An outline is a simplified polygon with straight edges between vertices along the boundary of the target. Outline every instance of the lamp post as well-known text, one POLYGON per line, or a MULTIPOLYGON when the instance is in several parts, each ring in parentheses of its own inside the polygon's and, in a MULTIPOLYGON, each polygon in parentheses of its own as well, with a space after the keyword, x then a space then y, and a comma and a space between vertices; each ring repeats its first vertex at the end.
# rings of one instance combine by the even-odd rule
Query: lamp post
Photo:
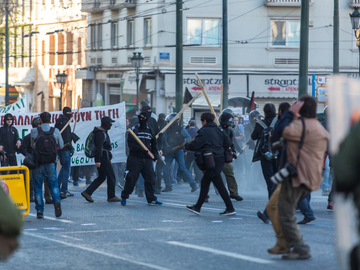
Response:
POLYGON ((61 112, 62 108, 62 92, 63 84, 65 84, 67 79, 67 75, 66 75, 64 70, 62 74, 61 74, 59 70, 58 73, 56 76, 57 83, 60 83, 61 84, 60 91, 60 98, 59 107, 60 107, 59 109, 61 112))
POLYGON ((132 59, 131 57, 132 65, 135 69, 136 73, 136 112, 139 112, 139 73, 140 73, 139 69, 143 66, 143 62, 144 58, 142 57, 141 52, 138 53, 134 52, 133 55, 132 59))
POLYGON ((360 13, 358 9, 360 8, 356 7, 353 9, 355 9, 353 13, 351 14, 349 14, 351 19, 352 29, 354 29, 355 36, 358 41, 359 41, 358 45, 359 53, 359 79, 360 77, 360 39, 360 33, 358 36, 357 31, 360 27, 360 13))

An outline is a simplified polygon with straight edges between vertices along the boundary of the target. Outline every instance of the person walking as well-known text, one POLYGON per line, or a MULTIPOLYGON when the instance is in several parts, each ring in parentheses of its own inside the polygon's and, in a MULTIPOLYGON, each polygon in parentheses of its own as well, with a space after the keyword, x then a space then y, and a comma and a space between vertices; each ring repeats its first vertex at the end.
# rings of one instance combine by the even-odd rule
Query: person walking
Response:
POLYGON ((61 134, 64 143, 64 147, 58 151, 59 160, 61 165, 60 171, 58 175, 58 181, 60 189, 60 196, 62 200, 66 198, 74 195, 68 191, 68 180, 70 175, 71 165, 71 158, 73 150, 72 143, 71 130, 70 125, 66 124, 71 120, 72 112, 70 107, 63 107, 63 114, 57 119, 55 124, 55 128, 59 129, 60 131, 67 125, 67 126, 61 134))
POLYGON ((107 192, 108 202, 119 202, 122 200, 115 196, 115 185, 116 183, 115 174, 111 163, 112 155, 111 151, 112 149, 110 138, 108 132, 111 128, 113 122, 116 122, 106 115, 101 120, 101 126, 94 127, 93 133, 95 134, 95 166, 98 171, 98 177, 80 194, 89 202, 95 202, 91 196, 100 185, 107 179, 107 192))
MULTIPOLYGON (((192 170, 192 166, 194 168, 195 178, 196 179, 194 179, 196 183, 200 183, 202 176, 203 175, 201 171, 198 167, 195 161, 195 153, 196 152, 187 150, 185 154, 185 165, 187 169, 191 174, 192 170)), ((190 120, 189 124, 189 128, 186 129, 186 130, 192 138, 195 138, 199 129, 196 126, 196 121, 194 120, 190 120)))
POLYGON ((56 163, 56 147, 63 149, 63 141, 60 132, 57 128, 50 127, 51 114, 47 112, 40 113, 40 120, 41 126, 31 129, 31 145, 34 150, 38 167, 33 170, 33 181, 35 200, 35 208, 37 211, 37 219, 43 219, 44 203, 42 189, 44 176, 49 187, 53 201, 55 210, 55 216, 58 217, 62 216, 61 201, 56 174, 55 161, 56 163))
POLYGON ((16 152, 18 152, 21 145, 22 141, 19 136, 17 129, 13 126, 14 122, 14 118, 13 118, 12 114, 8 113, 4 115, 4 121, 3 125, 0 129, 0 146, 3 146, 3 149, 6 153, 5 158, 4 156, 0 157, 2 158, 1 165, 2 167, 7 166, 17 166, 17 163, 16 152))
POLYGON ((203 177, 201 181, 200 194, 197 203, 191 206, 186 206, 189 211, 200 216, 200 211, 208 193, 211 181, 215 185, 226 206, 226 210, 219 214, 225 216, 235 215, 236 213, 227 191, 220 175, 223 168, 225 159, 224 155, 225 149, 229 149, 231 146, 230 138, 225 131, 214 123, 215 116, 211 112, 206 112, 201 115, 202 128, 198 132, 198 134, 195 138, 195 140, 185 145, 186 150, 196 151, 197 154, 201 153, 206 155, 207 159, 213 159, 207 164, 197 164, 205 169, 203 177))
POLYGON ((147 148, 148 151, 144 150, 130 133, 128 136, 128 146, 130 152, 127 161, 127 166, 126 170, 128 171, 124 188, 121 194, 122 199, 121 204, 126 207, 128 197, 133 191, 136 183, 138 180, 140 172, 144 179, 145 193, 148 205, 161 205, 162 203, 158 201, 156 196, 154 195, 155 179, 155 174, 152 160, 147 152, 150 151, 154 157, 154 161, 156 162, 158 158, 158 152, 156 146, 156 138, 151 128, 147 123, 150 117, 145 110, 138 115, 139 120, 139 124, 136 125, 131 129, 147 148))

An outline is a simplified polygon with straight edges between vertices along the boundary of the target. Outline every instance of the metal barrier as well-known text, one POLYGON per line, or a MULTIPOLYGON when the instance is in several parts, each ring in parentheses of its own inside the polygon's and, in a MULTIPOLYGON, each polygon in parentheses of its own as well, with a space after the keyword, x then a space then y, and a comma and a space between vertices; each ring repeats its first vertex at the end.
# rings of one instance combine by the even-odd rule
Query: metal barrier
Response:
POLYGON ((9 194, 16 204, 17 207, 21 210, 27 210, 23 213, 23 217, 27 216, 30 212, 30 175, 28 167, 24 166, 10 166, 6 167, 0 167, 0 172, 8 171, 10 172, 17 171, 17 174, 4 174, 0 175, 0 182, 2 182, 5 189, 9 194), (19 172, 24 170, 25 174, 19 172), (24 174, 26 179, 24 181, 24 174))

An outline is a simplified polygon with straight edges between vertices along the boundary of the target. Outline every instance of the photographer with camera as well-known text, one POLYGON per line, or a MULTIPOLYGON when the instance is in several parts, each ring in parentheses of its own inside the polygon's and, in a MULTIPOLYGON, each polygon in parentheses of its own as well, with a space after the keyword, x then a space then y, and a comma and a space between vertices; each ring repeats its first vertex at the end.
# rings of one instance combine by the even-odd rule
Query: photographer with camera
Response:
POLYGON ((289 111, 286 111, 281 119, 278 123, 275 132, 275 136, 282 137, 287 141, 284 161, 280 166, 279 173, 272 178, 271 180, 281 184, 278 201, 279 220, 281 225, 282 232, 286 242, 284 249, 288 251, 292 248, 290 252, 281 258, 289 260, 306 259, 311 258, 310 248, 304 241, 294 215, 298 204, 310 195, 311 191, 319 189, 322 179, 322 171, 323 157, 327 147, 328 133, 322 126, 316 117, 316 111, 317 103, 315 99, 308 95, 304 95, 290 107, 289 111))

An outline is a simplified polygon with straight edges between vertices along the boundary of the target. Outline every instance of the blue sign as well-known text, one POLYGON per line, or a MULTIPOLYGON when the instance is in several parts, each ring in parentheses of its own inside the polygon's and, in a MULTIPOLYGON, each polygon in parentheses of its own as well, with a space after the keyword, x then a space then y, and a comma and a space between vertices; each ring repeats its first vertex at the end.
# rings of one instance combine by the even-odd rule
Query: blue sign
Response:
POLYGON ((170 53, 159 53, 159 59, 162 60, 170 60, 170 53))

